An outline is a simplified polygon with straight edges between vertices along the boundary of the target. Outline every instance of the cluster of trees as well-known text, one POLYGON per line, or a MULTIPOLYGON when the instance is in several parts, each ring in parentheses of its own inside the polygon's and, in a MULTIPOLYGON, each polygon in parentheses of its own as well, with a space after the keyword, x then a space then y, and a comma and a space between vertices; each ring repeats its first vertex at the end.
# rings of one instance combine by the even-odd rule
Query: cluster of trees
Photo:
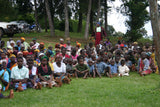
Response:
MULTIPOLYGON (((40 24, 42 28, 44 28, 46 32, 49 27, 52 34, 50 35, 55 36, 55 29, 64 30, 65 32, 65 37, 69 37, 69 33, 71 30, 72 32, 74 27, 71 22, 75 21, 77 25, 77 32, 82 33, 83 26, 85 21, 85 27, 84 36, 86 40, 91 32, 92 33, 94 30, 94 26, 96 22, 101 21, 108 35, 112 35, 114 36, 119 35, 123 35, 123 34, 119 32, 115 32, 114 28, 111 26, 109 26, 107 21, 108 19, 108 12, 111 11, 110 6, 108 6, 109 1, 110 2, 114 2, 116 0, 0 0, 0 11, 1 15, 0 17, 0 21, 22 20, 24 20, 31 24, 33 21, 36 25, 40 24)), ((128 37, 128 40, 133 41, 135 41, 143 36, 144 36, 145 29, 143 27, 145 23, 149 20, 149 15, 146 9, 149 5, 148 0, 121 0, 122 2, 122 6, 118 9, 126 16, 128 16, 128 20, 126 20, 126 26, 129 28, 124 36, 128 37)))

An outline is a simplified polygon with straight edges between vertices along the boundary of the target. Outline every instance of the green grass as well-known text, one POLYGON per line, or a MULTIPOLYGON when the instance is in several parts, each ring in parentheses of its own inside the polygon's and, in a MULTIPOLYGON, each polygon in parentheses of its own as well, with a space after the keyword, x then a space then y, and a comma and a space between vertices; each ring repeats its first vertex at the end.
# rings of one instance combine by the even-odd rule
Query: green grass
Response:
MULTIPOLYGON (((27 107, 25 106, 40 107, 50 106, 57 107, 110 107, 159 107, 160 103, 160 96, 159 98, 160 90, 160 81, 159 83, 160 77, 156 74, 152 74, 144 77, 140 77, 137 73, 131 73, 129 77, 124 77, 108 78, 104 77, 100 79, 98 78, 92 79, 94 78, 82 79, 72 79, 71 84, 68 85, 66 84, 59 88, 54 87, 53 89, 44 88, 40 90, 29 89, 23 92, 16 92, 14 93, 15 95, 14 99, 0 100, 0 106, 3 107, 27 107)), ((5 92, 5 96, 6 95, 10 92, 5 92)))

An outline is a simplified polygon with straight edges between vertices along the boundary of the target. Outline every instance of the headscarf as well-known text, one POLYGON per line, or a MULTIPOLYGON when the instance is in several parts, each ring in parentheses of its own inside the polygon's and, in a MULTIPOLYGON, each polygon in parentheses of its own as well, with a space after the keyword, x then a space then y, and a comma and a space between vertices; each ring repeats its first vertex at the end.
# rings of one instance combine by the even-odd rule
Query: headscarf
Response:
POLYGON ((81 42, 80 44, 77 40, 76 43, 76 45, 80 47, 81 47, 81 42))
POLYGON ((13 54, 12 53, 9 57, 9 58, 14 57, 16 58, 17 57, 13 54))
POLYGON ((46 59, 47 59, 48 62, 49 59, 45 54, 42 58, 41 56, 41 60, 46 59))
POLYGON ((40 45, 44 45, 44 43, 42 42, 40 42, 40 45))
POLYGON ((20 38, 25 41, 25 38, 23 37, 20 38))
POLYGON ((34 52, 38 52, 39 53, 40 52, 39 49, 35 49, 34 52))

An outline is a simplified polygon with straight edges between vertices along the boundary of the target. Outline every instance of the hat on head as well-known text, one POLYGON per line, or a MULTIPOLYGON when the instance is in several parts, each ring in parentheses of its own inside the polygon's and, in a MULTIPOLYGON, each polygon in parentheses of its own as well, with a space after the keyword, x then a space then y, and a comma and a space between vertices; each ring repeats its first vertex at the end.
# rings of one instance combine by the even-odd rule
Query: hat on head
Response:
POLYGON ((60 41, 64 41, 64 39, 62 38, 60 38, 60 41))
POLYGON ((80 47, 81 47, 81 43, 80 43, 76 41, 76 45, 80 47))
POLYGON ((42 42, 40 42, 40 45, 44 45, 44 43, 42 42))
POLYGON ((32 40, 37 40, 37 38, 32 38, 32 40))
POLYGON ((13 54, 12 53, 9 57, 9 58, 14 57, 15 58, 17 57, 13 54))
POLYGON ((20 39, 25 41, 25 38, 24 37, 20 37, 22 38, 20 39))
POLYGON ((98 22, 96 23, 100 25, 102 23, 98 22))

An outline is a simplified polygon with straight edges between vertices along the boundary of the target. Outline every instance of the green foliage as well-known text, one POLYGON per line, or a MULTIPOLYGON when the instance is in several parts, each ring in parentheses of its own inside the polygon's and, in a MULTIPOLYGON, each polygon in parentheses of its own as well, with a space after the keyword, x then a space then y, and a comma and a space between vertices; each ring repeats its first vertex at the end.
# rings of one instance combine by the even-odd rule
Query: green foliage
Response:
POLYGON ((147 38, 141 38, 136 41, 141 45, 139 46, 143 46, 147 43, 151 44, 152 46, 153 42, 151 39, 147 38))
POLYGON ((148 6, 148 1, 146 0, 122 0, 123 2, 122 8, 121 11, 124 15, 129 16, 129 18, 130 19, 126 20, 126 25, 128 26, 128 30, 127 31, 126 36, 129 37, 130 42, 131 41, 135 41, 143 36, 142 33, 139 32, 140 29, 144 26, 145 22, 149 20, 149 15, 146 9, 148 6))
POLYGON ((0 21, 9 21, 15 18, 16 17, 15 13, 16 15, 16 12, 14 8, 12 7, 12 3, 8 0, 0 0, 0 21))

